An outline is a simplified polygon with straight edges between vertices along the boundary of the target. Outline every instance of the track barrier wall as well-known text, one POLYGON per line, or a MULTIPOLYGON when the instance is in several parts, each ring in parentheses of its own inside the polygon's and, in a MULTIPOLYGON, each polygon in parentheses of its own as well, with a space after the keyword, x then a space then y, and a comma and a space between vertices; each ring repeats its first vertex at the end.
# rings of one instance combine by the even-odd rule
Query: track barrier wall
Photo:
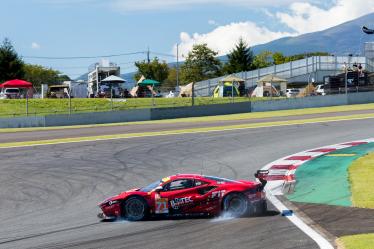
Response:
POLYGON ((344 105, 355 104, 374 103, 374 92, 363 92, 361 93, 351 93, 347 95, 338 95, 316 96, 300 98, 295 98, 264 101, 245 102, 226 104, 216 104, 200 106, 179 107, 171 108, 158 108, 136 109, 120 111, 83 113, 75 114, 54 115, 8 118, 0 118, 0 128, 14 128, 37 127, 63 126, 76 125, 101 124, 122 122, 141 121, 193 117, 219 115, 254 112, 283 110, 344 105))

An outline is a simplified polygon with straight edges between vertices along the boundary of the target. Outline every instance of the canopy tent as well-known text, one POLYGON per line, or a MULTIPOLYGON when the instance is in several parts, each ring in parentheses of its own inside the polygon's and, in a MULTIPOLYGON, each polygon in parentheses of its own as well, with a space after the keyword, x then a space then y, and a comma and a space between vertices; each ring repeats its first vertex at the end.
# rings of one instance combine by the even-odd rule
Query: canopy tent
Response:
POLYGON ((267 75, 259 79, 258 82, 263 83, 284 83, 288 82, 288 81, 282 78, 276 76, 272 74, 268 74, 270 75, 267 75))
POLYGON ((180 86, 180 90, 179 97, 192 97, 192 89, 193 83, 190 83, 184 86, 180 86))
POLYGON ((110 83, 123 83, 127 81, 117 76, 113 75, 110 76, 102 80, 101 82, 110 83))
POLYGON ((230 75, 230 76, 224 78, 219 81, 221 82, 245 82, 245 80, 241 78, 234 76, 230 75))
POLYGON ((32 88, 32 83, 22 80, 17 79, 13 80, 7 81, 2 84, 0 84, 0 88, 32 88))
POLYGON ((140 86, 157 86, 161 84, 161 83, 155 80, 149 79, 145 79, 141 82, 137 84, 140 86))
POLYGON ((143 74, 137 82, 138 83, 140 83, 146 79, 143 74))
POLYGON ((276 95, 280 95, 284 94, 287 88, 287 80, 272 74, 270 74, 263 77, 258 80, 257 88, 255 90, 252 94, 253 97, 254 93, 257 97, 271 96, 269 97, 276 95), (280 86, 279 88, 280 92, 273 87, 273 84, 279 84, 280 86), (276 92, 275 94, 273 93, 276 92))
POLYGON ((234 97, 240 96, 240 93, 238 87, 233 83, 235 82, 223 82, 219 84, 218 84, 213 91, 213 97, 234 97))
POLYGON ((227 94, 231 94, 231 97, 238 96, 244 96, 245 94, 245 80, 234 75, 230 75, 226 77, 222 79, 221 79, 218 85, 213 92, 214 97, 219 97, 230 96, 227 94), (231 86, 231 90, 227 89, 231 86))

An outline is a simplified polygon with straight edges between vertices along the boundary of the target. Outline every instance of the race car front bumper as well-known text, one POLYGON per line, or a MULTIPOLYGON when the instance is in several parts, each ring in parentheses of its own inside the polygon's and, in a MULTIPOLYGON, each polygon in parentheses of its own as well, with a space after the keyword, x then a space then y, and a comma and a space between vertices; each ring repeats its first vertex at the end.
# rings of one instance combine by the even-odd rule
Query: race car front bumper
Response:
POLYGON ((101 212, 97 214, 97 217, 101 220, 112 220, 117 218, 118 217, 112 216, 108 216, 106 215, 102 212, 101 212))

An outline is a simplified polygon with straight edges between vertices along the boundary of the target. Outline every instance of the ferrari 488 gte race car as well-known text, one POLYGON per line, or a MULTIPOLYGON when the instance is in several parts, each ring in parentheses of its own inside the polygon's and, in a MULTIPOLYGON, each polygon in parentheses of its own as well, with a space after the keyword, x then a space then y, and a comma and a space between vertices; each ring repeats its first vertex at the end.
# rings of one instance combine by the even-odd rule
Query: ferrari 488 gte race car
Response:
POLYGON ((267 171, 260 170, 255 175, 258 181, 237 180, 233 180, 211 176, 200 175, 196 174, 180 174, 166 177, 142 188, 134 189, 121 193, 118 195, 107 199, 98 205, 103 211, 97 215, 101 219, 112 219, 123 218, 132 221, 138 221, 153 216, 173 216, 218 215, 224 211, 235 217, 248 216, 263 214, 267 208, 264 186, 266 185, 266 180, 267 171))

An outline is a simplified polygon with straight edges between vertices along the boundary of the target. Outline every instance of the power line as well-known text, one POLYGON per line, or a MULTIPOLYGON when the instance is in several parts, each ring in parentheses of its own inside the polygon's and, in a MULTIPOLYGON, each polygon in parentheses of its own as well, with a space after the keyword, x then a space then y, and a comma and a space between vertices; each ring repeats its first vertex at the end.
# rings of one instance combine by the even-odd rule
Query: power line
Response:
POLYGON ((138 51, 136 52, 124 53, 105 55, 85 56, 74 56, 68 57, 48 56, 23 56, 23 58, 30 59, 36 59, 55 60, 64 60, 83 59, 90 59, 105 58, 118 57, 131 55, 144 54, 151 54, 174 58, 175 57, 174 55, 160 52, 150 51, 138 51))
POLYGON ((63 60, 82 59, 89 59, 100 58, 104 58, 117 57, 130 55, 143 54, 147 53, 147 51, 138 51, 140 52, 125 53, 117 54, 105 55, 87 56, 68 57, 51 57, 33 56, 23 56, 23 58, 32 59, 38 59, 55 60, 63 60))
POLYGON ((171 54, 164 53, 158 52, 150 51, 151 54, 159 55, 167 57, 173 57, 174 59, 175 56, 171 54))

